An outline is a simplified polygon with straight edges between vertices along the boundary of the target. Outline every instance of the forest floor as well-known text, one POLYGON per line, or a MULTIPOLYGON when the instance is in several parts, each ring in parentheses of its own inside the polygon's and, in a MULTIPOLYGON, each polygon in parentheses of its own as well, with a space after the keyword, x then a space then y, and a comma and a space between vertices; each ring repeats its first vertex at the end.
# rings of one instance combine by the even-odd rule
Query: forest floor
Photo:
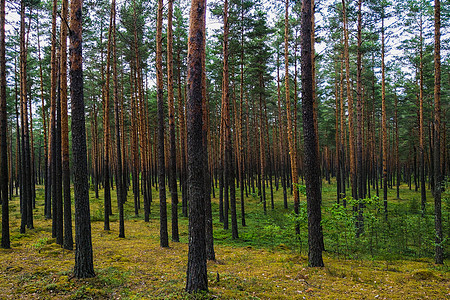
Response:
MULTIPOLYGON (((187 218, 180 217, 180 243, 171 242, 169 248, 160 248, 159 243, 159 204, 152 202, 151 222, 145 223, 142 217, 134 217, 131 192, 126 205, 125 238, 118 238, 118 224, 116 210, 111 219, 111 232, 103 231, 103 198, 95 199, 91 193, 92 236, 96 277, 91 279, 73 279, 74 252, 61 249, 51 237, 51 221, 43 218, 42 187, 38 188, 34 228, 23 234, 19 234, 20 216, 18 209, 18 197, 14 197, 11 203, 11 231, 12 249, 0 251, 0 299, 219 299, 450 299, 450 267, 447 259, 443 266, 434 265, 432 257, 400 259, 374 259, 363 257, 349 259, 329 252, 324 253, 325 268, 308 268, 306 248, 295 249, 274 239, 272 243, 259 242, 257 223, 266 217, 256 196, 250 197, 246 202, 248 226, 240 229, 241 239, 232 242, 230 230, 224 231, 215 214, 214 218, 216 262, 208 262, 209 294, 191 296, 184 292, 188 249, 187 218)), ((281 191, 275 194, 275 205, 281 216, 287 212, 282 210, 281 191)), ((213 208, 216 212, 218 199, 213 199, 213 208)), ((156 191, 153 199, 157 199, 156 191)))

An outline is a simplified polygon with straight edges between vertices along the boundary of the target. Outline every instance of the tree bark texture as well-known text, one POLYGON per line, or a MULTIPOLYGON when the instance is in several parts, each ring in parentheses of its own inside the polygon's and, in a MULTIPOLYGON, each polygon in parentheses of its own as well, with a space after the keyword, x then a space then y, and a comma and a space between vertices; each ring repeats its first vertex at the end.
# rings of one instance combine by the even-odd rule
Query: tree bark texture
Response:
POLYGON ((204 189, 203 158, 202 105, 203 100, 202 93, 202 56, 205 49, 204 36, 205 32, 204 27, 205 23, 206 5, 206 0, 192 0, 191 4, 189 37, 188 48, 188 95, 186 108, 187 110, 187 149, 189 201, 189 245, 186 290, 188 292, 207 291, 208 287, 206 258, 205 217, 204 189))
POLYGON ((440 29, 441 25, 440 14, 440 0, 435 0, 435 9, 434 14, 435 20, 435 41, 434 66, 435 70, 434 87, 434 174, 435 184, 434 188, 435 210, 435 262, 438 264, 444 264, 443 245, 442 219, 441 204, 441 190, 442 178, 440 158, 441 154, 440 141, 441 129, 441 105, 440 101, 441 93, 441 67, 440 44, 440 29))
POLYGON ((72 250, 73 248, 72 224, 71 201, 70 185, 69 146, 68 117, 67 88, 67 34, 68 4, 67 0, 62 0, 61 18, 62 16, 61 25, 61 41, 60 60, 61 92, 61 131, 62 163, 63 196, 64 210, 64 238, 63 245, 65 249, 72 250))
POLYGON ((93 259, 90 218, 89 195, 89 186, 87 168, 87 157, 86 138, 83 85, 82 58, 82 0, 72 0, 70 4, 70 85, 72 109, 72 142, 73 160, 74 164, 73 169, 75 208, 75 240, 76 244, 74 274, 75 278, 87 278, 95 276, 93 265, 93 259))
POLYGON ((10 246, 9 211, 8 186, 8 155, 7 148, 8 150, 7 137, 7 118, 6 95, 6 63, 5 30, 5 0, 1 0, 0 3, 0 85, 0 146, 0 200, 2 207, 2 228, 1 247, 8 250, 10 246))
POLYGON ((163 6, 163 0, 159 0, 158 3, 157 26, 156 43, 156 65, 157 73, 156 71, 157 83, 157 107, 158 129, 158 178, 160 209, 160 247, 168 247, 169 245, 168 239, 167 220, 166 192, 165 185, 165 152, 164 141, 165 129, 164 118, 163 81, 162 58, 162 28, 163 6))
POLYGON ((304 172, 306 188, 308 223, 308 247, 309 245, 308 255, 309 265, 313 267, 323 267, 322 251, 323 249, 322 241, 321 218, 321 204, 320 171, 319 156, 317 146, 317 138, 314 125, 314 105, 312 85, 313 81, 312 79, 311 38, 311 19, 312 13, 311 4, 311 0, 303 0, 302 12, 301 57, 302 84, 303 112, 304 136, 304 172))

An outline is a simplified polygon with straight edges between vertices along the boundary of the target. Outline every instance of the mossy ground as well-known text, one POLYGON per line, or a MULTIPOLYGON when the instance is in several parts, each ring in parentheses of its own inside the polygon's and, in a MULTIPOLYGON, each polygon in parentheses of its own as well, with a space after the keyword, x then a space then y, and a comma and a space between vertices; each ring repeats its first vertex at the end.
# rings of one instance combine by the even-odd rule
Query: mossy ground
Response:
MULTIPOLYGON (((18 212, 18 197, 13 198, 11 205, 11 231, 12 249, 0 251, 0 299, 206 299, 210 298, 225 299, 301 299, 305 298, 336 299, 450 299, 450 276, 448 260, 444 266, 436 266, 430 257, 411 259, 371 259, 364 256, 357 259, 348 259, 326 251, 324 255, 325 268, 307 268, 307 256, 305 246, 296 249, 288 243, 280 243, 279 226, 270 227, 269 220, 280 219, 288 212, 282 209, 281 191, 275 194, 276 210, 265 215, 257 197, 250 197, 246 202, 248 227, 240 229, 241 239, 232 242, 230 232, 222 229, 215 212, 216 262, 208 262, 209 294, 191 296, 184 292, 188 246, 187 241, 187 218, 180 217, 180 243, 171 242, 169 248, 159 248, 159 234, 158 203, 153 202, 150 223, 144 223, 142 216, 134 217, 131 192, 126 206, 125 239, 118 238, 117 211, 111 219, 111 232, 103 231, 102 210, 102 198, 97 200, 91 195, 92 238, 94 250, 94 263, 97 276, 91 279, 72 279, 72 270, 74 262, 74 252, 61 249, 51 237, 51 221, 43 218, 42 190, 39 186, 35 219, 35 229, 19 234, 20 216, 18 212)), ((324 185, 324 203, 334 201, 333 186, 324 185)), ((403 197, 418 197, 402 186, 403 197)), ((217 199, 213 199, 214 211, 217 211, 217 199)), ((158 199, 155 191, 153 199, 158 199)))

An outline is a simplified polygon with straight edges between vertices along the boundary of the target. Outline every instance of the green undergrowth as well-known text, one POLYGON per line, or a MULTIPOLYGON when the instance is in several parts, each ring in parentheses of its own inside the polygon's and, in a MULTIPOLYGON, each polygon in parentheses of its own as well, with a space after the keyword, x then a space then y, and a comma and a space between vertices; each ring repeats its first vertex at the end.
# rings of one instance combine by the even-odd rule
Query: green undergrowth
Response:
MULTIPOLYGON (((418 204, 419 194, 402 185, 401 199, 395 199, 395 190, 389 190, 388 221, 386 221, 381 201, 375 197, 364 200, 364 231, 356 238, 356 217, 352 207, 358 204, 349 197, 347 209, 335 204, 335 185, 323 183, 323 226, 325 247, 323 268, 309 268, 307 256, 307 220, 305 196, 301 194, 300 215, 293 216, 291 194, 288 209, 283 208, 281 187, 274 194, 275 210, 270 209, 270 190, 267 189, 267 212, 263 211, 257 192, 245 200, 247 226, 241 227, 240 203, 238 198, 239 239, 231 239, 231 229, 224 230, 218 214, 218 199, 213 199, 213 211, 216 260, 208 262, 208 276, 209 292, 191 295, 184 292, 188 247, 188 218, 182 216, 179 209, 180 243, 171 243, 169 248, 159 248, 159 213, 158 192, 154 190, 150 222, 144 223, 142 208, 138 217, 134 215, 133 197, 130 191, 125 207, 125 239, 118 238, 118 217, 115 191, 112 191, 113 212, 110 231, 103 231, 103 192, 97 200, 91 190, 92 236, 96 277, 85 279, 73 279, 74 252, 62 249, 51 236, 51 221, 43 217, 43 192, 41 187, 37 190, 34 229, 19 234, 18 196, 13 198, 11 204, 11 250, 0 249, 0 298, 27 299, 305 299, 311 298, 330 299, 358 299, 367 298, 384 299, 417 298, 444 299, 450 297, 450 268, 447 260, 443 266, 433 264, 433 207, 429 203, 423 217, 418 204), (300 230, 300 235, 295 234, 296 223, 300 230)), ((448 234, 449 214, 447 193, 443 199, 444 232, 448 234)), ((448 242, 444 241, 445 253, 448 253, 448 242)), ((170 212, 170 196, 168 195, 168 212, 170 212)))

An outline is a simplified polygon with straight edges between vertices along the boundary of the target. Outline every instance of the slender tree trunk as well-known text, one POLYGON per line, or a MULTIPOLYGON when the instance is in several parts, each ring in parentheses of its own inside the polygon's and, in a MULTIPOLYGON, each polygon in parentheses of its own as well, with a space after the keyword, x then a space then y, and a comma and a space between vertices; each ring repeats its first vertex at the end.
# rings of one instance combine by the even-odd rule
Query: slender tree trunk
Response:
POLYGON ((349 130, 349 139, 350 173, 350 177, 352 193, 352 197, 356 199, 357 197, 357 187, 355 167, 356 167, 355 161, 354 124, 353 99, 353 92, 351 88, 350 75, 349 52, 349 41, 348 24, 347 17, 345 0, 342 0, 343 8, 344 35, 344 52, 346 71, 347 96, 348 98, 348 108, 349 130))
POLYGON ((346 155, 345 148, 346 150, 345 143, 345 137, 344 139, 345 132, 344 101, 344 70, 344 63, 345 49, 342 55, 340 70, 340 145, 339 149, 340 155, 339 153, 340 159, 340 172, 339 176, 341 177, 341 187, 340 192, 343 199, 343 203, 344 209, 346 206, 346 172, 345 161, 346 155))
POLYGON ((103 108, 103 124, 104 154, 104 224, 104 230, 110 231, 110 226, 109 217, 112 213, 111 193, 110 162, 110 141, 111 143, 110 134, 110 73, 110 62, 112 46, 113 22, 112 6, 111 8, 110 21, 109 25, 108 36, 108 42, 106 60, 106 76, 105 83, 103 89, 103 99, 104 103, 103 108))
POLYGON ((39 21, 39 16, 38 14, 37 27, 38 53, 39 66, 40 82, 40 88, 41 106, 43 125, 44 150, 44 162, 43 160, 44 167, 43 171, 44 175, 44 194, 45 199, 44 202, 44 214, 46 219, 51 218, 51 207, 49 195, 49 191, 50 187, 48 173, 48 159, 47 161, 48 154, 48 150, 47 127, 47 121, 44 97, 44 90, 43 79, 42 64, 40 46, 39 21))
POLYGON ((422 214, 425 215, 426 203, 426 197, 425 174, 424 147, 424 121, 423 116, 424 112, 423 103, 423 88, 424 84, 423 75, 423 28, 422 17, 421 15, 419 26, 420 34, 419 38, 420 48, 420 54, 419 77, 419 138, 419 166, 421 194, 421 204, 422 214))
POLYGON ((174 83, 173 76, 173 36, 172 27, 173 5, 173 0, 169 0, 168 4, 167 47, 167 65, 168 87, 168 97, 169 119, 169 137, 170 145, 169 164, 170 168, 169 177, 169 181, 172 205, 171 209, 172 215, 172 241, 177 242, 179 241, 178 225, 178 202, 177 183, 176 179, 177 175, 176 152, 175 123, 174 95, 173 88, 174 83))
MULTIPOLYGON (((208 148, 208 141, 210 137, 209 112, 209 104, 207 94, 206 65, 206 53, 204 50, 202 53, 202 113, 203 122, 202 120, 203 134, 203 169, 205 189, 204 192, 205 218, 205 228, 206 250, 206 256, 207 260, 215 260, 214 240, 213 231, 213 218, 212 213, 211 192, 210 183, 209 160, 208 153, 211 151, 208 148)), ((206 32, 206 24, 203 22, 203 32, 206 32)), ((206 45, 206 36, 205 34, 203 44, 206 45)))
POLYGON ((336 181, 337 189, 337 204, 341 203, 340 202, 341 196, 341 179, 340 172, 341 174, 340 165, 341 161, 340 152, 340 141, 341 129, 339 126, 339 117, 340 113, 339 106, 339 89, 340 83, 338 79, 338 61, 336 61, 335 72, 336 72, 335 85, 335 133, 336 131, 335 140, 335 149, 336 147, 335 154, 336 158, 335 159, 336 181))
POLYGON ((64 249, 73 250, 72 223, 71 203, 70 186, 69 150, 68 119, 67 94, 67 42, 68 2, 67 0, 63 0, 61 12, 61 48, 60 52, 61 74, 61 132, 62 158, 62 167, 64 202, 64 249))
POLYGON ((8 165, 7 122, 6 91, 6 55, 5 32, 5 0, 1 0, 0 3, 0 85, 0 146, 0 200, 2 207, 2 228, 1 247, 5 249, 10 249, 9 209, 8 188, 8 165))
POLYGON ((162 60, 162 28, 163 6, 163 0, 158 0, 157 34, 156 35, 156 47, 157 91, 157 105, 158 127, 158 174, 160 209, 160 247, 168 247, 167 216, 165 180, 165 152, 164 141, 165 129, 164 120, 163 85, 162 60))
POLYGON ((26 224, 29 229, 33 229, 33 218, 32 195, 31 165, 30 144, 28 113, 27 88, 27 48, 25 34, 25 2, 21 0, 21 17, 20 40, 20 72, 21 76, 20 78, 21 86, 20 90, 21 94, 21 107, 22 135, 22 155, 23 189, 20 191, 24 193, 23 201, 26 214, 26 224))
POLYGON ((203 165, 204 158, 202 145, 203 141, 202 103, 204 100, 202 96, 202 55, 205 50, 204 39, 204 28, 205 24, 206 4, 206 0, 192 0, 191 5, 189 37, 188 50, 188 85, 187 114, 187 143, 189 190, 189 246, 186 289, 187 292, 207 291, 208 287, 206 257, 205 222, 204 186, 203 165))
POLYGON ((90 217, 89 198, 89 186, 87 170, 87 160, 85 118, 84 108, 83 85, 82 60, 82 0, 72 0, 70 4, 70 83, 72 110, 72 138, 74 187, 75 209, 75 241, 76 245, 75 256, 74 276, 77 278, 86 278, 95 276, 93 265, 93 260, 90 217))
MULTIPOLYGON (((259 77, 259 86, 260 90, 259 95, 259 127, 259 150, 260 172, 260 186, 261 186, 259 190, 260 194, 260 200, 263 204, 263 209, 265 214, 267 211, 266 198, 265 183, 266 177, 265 170, 266 166, 265 157, 265 152, 264 123, 263 119, 264 114, 263 99, 263 89, 264 85, 263 80, 263 75, 261 72, 258 77, 259 77)), ((294 136, 294 141, 296 140, 294 136)))
POLYGON ((441 190, 442 178, 440 158, 441 154, 440 142, 441 130, 441 105, 440 101, 441 91, 441 66, 440 43, 440 29, 441 25, 440 14, 440 0, 435 0, 434 12, 435 38, 434 63, 435 68, 434 93, 434 180, 435 178, 434 187, 435 213, 435 264, 444 264, 442 223, 441 204, 441 190))
POLYGON ((182 95, 181 74, 181 61, 180 54, 178 51, 178 109, 179 127, 180 151, 181 163, 180 178, 180 182, 182 194, 182 213, 184 217, 188 217, 187 192, 187 173, 186 150, 186 131, 185 113, 183 99, 182 95))
POLYGON ((382 149, 383 157, 382 155, 383 165, 383 198, 385 218, 387 219, 388 210, 387 209, 387 191, 388 185, 387 187, 388 175, 388 150, 387 127, 386 102, 385 91, 385 39, 384 16, 384 12, 382 12, 381 45, 381 59, 382 83, 381 81, 382 87, 382 149))
POLYGON ((394 117, 395 129, 395 155, 396 181, 396 185, 397 199, 400 199, 400 173, 399 152, 399 138, 398 117, 398 97, 399 96, 395 95, 395 113, 394 117))
POLYGON ((241 214, 241 222, 242 226, 246 226, 245 209, 244 186, 244 165, 245 167, 244 158, 243 135, 243 113, 244 91, 244 22, 244 13, 243 0, 241 0, 241 44, 240 67, 240 91, 239 114, 239 173, 240 186, 241 214))
MULTIPOLYGON (((285 34, 284 38, 285 48, 285 79, 286 101, 286 112, 287 118, 289 150, 291 165, 292 180, 294 201, 294 213, 297 214, 299 213, 299 196, 298 191, 297 154, 295 144, 296 142, 294 138, 295 134, 293 131, 293 126, 291 106, 289 87, 289 46, 288 42, 289 32, 288 14, 289 4, 289 0, 285 0, 285 34)), ((295 225, 296 234, 300 233, 298 224, 295 225)), ((310 6, 311 6, 311 2, 308 2, 310 6)), ((307 25, 310 27, 311 24, 307 25)))
MULTIPOLYGON (((61 152, 62 154, 61 135, 61 70, 59 70, 57 82, 57 91, 56 108, 55 139, 55 147, 53 163, 55 166, 54 180, 55 184, 54 185, 56 194, 55 201, 56 204, 55 209, 56 214, 54 216, 56 219, 56 243, 62 246, 64 245, 64 229, 63 216, 64 218, 63 210, 62 171, 62 159, 61 152)), ((60 49, 56 56, 60 57, 60 49)))
POLYGON ((287 194, 286 177, 286 173, 285 169, 287 168, 285 161, 286 160, 285 153, 285 149, 284 144, 285 146, 284 134, 285 130, 284 125, 284 119, 282 116, 283 113, 281 103, 281 94, 280 79, 279 54, 277 51, 277 95, 278 117, 278 124, 279 136, 278 145, 280 152, 280 156, 281 182, 283 190, 283 203, 284 209, 288 209, 287 194))
POLYGON ((126 197, 125 196, 125 187, 123 175, 123 167, 121 142, 120 119, 120 107, 118 91, 117 59, 116 42, 116 4, 115 0, 112 0, 111 6, 112 24, 112 46, 113 68, 113 95, 114 101, 115 123, 116 147, 116 153, 117 157, 116 166, 116 187, 117 201, 119 213, 119 238, 125 238, 124 219, 124 205, 126 197))
MULTIPOLYGON (((33 117, 32 104, 31 102, 32 96, 30 91, 28 98, 28 102, 30 115, 29 125, 30 123, 30 129, 29 127, 30 133, 29 132, 30 140, 30 171, 31 187, 31 191, 32 209, 36 209, 36 193, 35 189, 36 181, 36 172, 35 163, 34 146, 33 125, 33 117)), ((28 94, 28 90, 27 88, 27 92, 28 94)))
MULTIPOLYGON (((361 13, 362 0, 358 0, 358 31, 357 35, 358 37, 357 60, 357 142, 357 160, 356 171, 357 193, 357 199, 362 199, 365 197, 364 192, 364 184, 365 186, 363 175, 363 139, 362 132, 363 128, 362 113, 362 97, 363 99, 362 90, 362 38, 361 34, 362 28, 362 11, 361 13)), ((363 205, 361 202, 358 206, 358 211, 357 234, 358 237, 364 231, 363 220, 363 205)))
MULTIPOLYGON (((238 236, 236 208, 235 183, 232 143, 230 108, 229 73, 229 66, 228 62, 229 50, 228 35, 229 35, 228 12, 228 0, 225 0, 224 5, 224 24, 223 47, 223 95, 222 93, 223 109, 222 114, 224 114, 223 120, 224 128, 224 144, 225 152, 224 150, 225 180, 225 186, 227 187, 225 190, 225 200, 229 199, 229 205, 231 209, 231 216, 232 238, 237 240, 238 236)), ((225 213, 225 220, 224 224, 228 225, 228 213, 225 213)), ((225 211, 228 211, 227 201, 225 201, 225 211)))
POLYGON ((302 11, 302 26, 301 43, 302 53, 301 57, 302 63, 302 90, 303 100, 302 104, 303 112, 304 138, 304 170, 306 187, 308 218, 308 243, 309 247, 308 254, 309 265, 312 267, 324 267, 322 256, 323 244, 322 240, 321 219, 321 202, 319 154, 317 147, 317 138, 314 125, 314 105, 312 84, 313 80, 311 50, 312 52, 311 41, 311 19, 312 13, 311 4, 311 0, 303 0, 302 11))

